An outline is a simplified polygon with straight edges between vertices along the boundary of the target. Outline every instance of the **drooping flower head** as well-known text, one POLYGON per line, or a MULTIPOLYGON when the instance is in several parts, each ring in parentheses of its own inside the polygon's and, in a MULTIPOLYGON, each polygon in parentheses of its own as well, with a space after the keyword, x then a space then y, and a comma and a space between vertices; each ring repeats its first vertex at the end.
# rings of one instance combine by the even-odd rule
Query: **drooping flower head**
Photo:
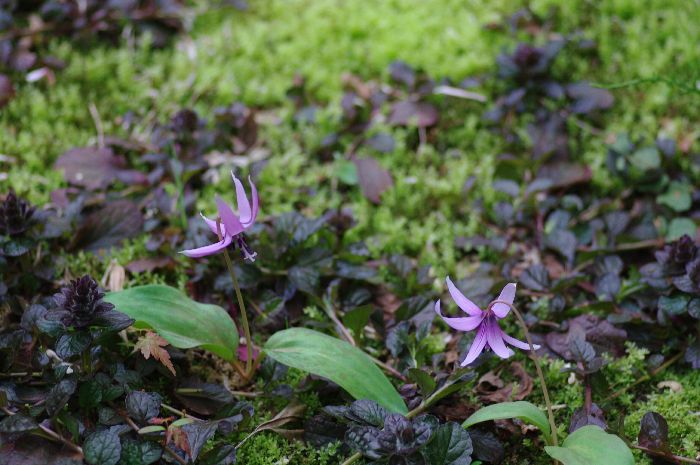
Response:
POLYGON ((218 212, 218 220, 213 220, 201 215, 211 231, 218 236, 219 241, 203 247, 182 251, 181 253, 192 258, 200 258, 218 253, 233 243, 239 248, 245 259, 254 261, 256 255, 249 247, 245 241, 243 233, 255 223, 259 209, 259 200, 256 187, 249 177, 252 205, 247 198, 244 187, 231 171, 232 178, 236 189, 236 198, 238 210, 238 216, 221 197, 217 196, 216 201, 218 212))
MULTIPOLYGON (((490 303, 486 310, 481 309, 461 293, 448 276, 446 280, 449 291, 456 304, 470 316, 454 318, 442 316, 439 299, 435 305, 435 311, 449 326, 460 331, 477 331, 476 336, 461 366, 469 365, 488 347, 498 356, 505 359, 511 356, 513 352, 506 344, 525 350, 529 350, 529 345, 525 342, 516 339, 504 333, 498 324, 498 320, 507 317, 515 297, 516 283, 510 283, 505 286, 496 300, 490 303)), ((535 349, 540 348, 535 344, 535 349)))

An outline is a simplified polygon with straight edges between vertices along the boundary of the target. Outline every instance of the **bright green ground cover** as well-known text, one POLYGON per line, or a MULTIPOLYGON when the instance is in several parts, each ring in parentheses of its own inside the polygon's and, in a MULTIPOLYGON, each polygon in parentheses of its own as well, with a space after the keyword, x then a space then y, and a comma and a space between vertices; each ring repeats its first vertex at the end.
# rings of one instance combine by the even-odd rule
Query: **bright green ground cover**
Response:
MULTIPOLYGON (((326 179, 332 175, 335 165, 321 165, 307 157, 297 138, 313 147, 335 123, 337 104, 321 115, 321 125, 296 129, 291 123, 291 106, 284 96, 295 74, 302 74, 319 102, 338 103, 342 90, 342 73, 350 72, 365 78, 384 78, 391 60, 401 59, 437 77, 446 76, 456 80, 492 70, 497 51, 516 42, 505 33, 486 27, 523 6, 514 1, 392 0, 368 3, 361 0, 252 0, 249 13, 196 5, 191 36, 179 38, 171 48, 153 51, 147 43, 110 48, 98 46, 77 49, 65 40, 52 43, 52 52, 69 63, 54 86, 22 84, 15 100, 0 112, 0 153, 15 158, 14 163, 0 165, 8 177, 0 182, 0 190, 12 187, 38 204, 46 201, 52 189, 64 185, 61 174, 48 168, 64 150, 96 141, 96 127, 88 105, 96 105, 105 134, 125 135, 120 119, 129 111, 135 115, 131 136, 147 140, 150 125, 165 120, 182 106, 192 106, 204 116, 211 114, 212 107, 240 100, 254 107, 280 108, 281 123, 264 125, 263 136, 270 159, 258 182, 266 213, 277 213, 301 204, 309 214, 318 214, 341 201, 326 179), (313 184, 319 191, 309 198, 301 188, 313 184)), ((462 104, 451 130, 439 137, 448 150, 426 147, 419 155, 405 148, 406 130, 392 131, 398 143, 394 153, 375 156, 391 171, 396 185, 376 207, 356 192, 353 205, 359 223, 353 234, 366 240, 375 252, 402 251, 434 265, 440 274, 458 267, 452 246, 455 236, 476 230, 479 226, 463 207, 463 182, 472 174, 480 180, 474 192, 490 202, 496 195, 490 187, 494 157, 501 149, 501 141, 481 124, 482 104, 462 104)), ((560 57, 556 66, 573 71, 574 77, 601 83, 617 83, 640 78, 670 78, 686 85, 700 74, 700 6, 683 0, 606 0, 602 1, 532 2, 532 9, 544 15, 552 7, 558 9, 555 31, 580 33, 598 43, 598 57, 560 57)), ((603 134, 587 133, 578 156, 590 164, 601 189, 610 185, 603 166, 607 136, 622 131, 650 140, 658 135, 698 137, 699 96, 681 92, 679 88, 661 83, 636 85, 615 91, 616 105, 607 115, 603 134)), ((669 419, 675 446, 700 445, 700 427, 697 420, 699 379, 696 373, 677 375, 686 388, 683 394, 669 394, 648 383, 640 391, 650 394, 646 403, 629 405, 627 432, 633 435, 641 413, 655 408, 669 419)), ((74 274, 91 271, 99 277, 107 265, 91 256, 71 257, 66 261, 74 274)), ((294 452, 278 438, 265 435, 248 444, 248 448, 274 445, 278 456, 267 464, 294 452)), ((136 241, 114 256, 126 261, 145 253, 142 242, 136 241)), ((570 395, 568 387, 553 390, 562 402, 570 395)), ((208 192, 200 195, 201 208, 207 208, 208 192)), ((223 183, 210 189, 231 189, 223 183)))

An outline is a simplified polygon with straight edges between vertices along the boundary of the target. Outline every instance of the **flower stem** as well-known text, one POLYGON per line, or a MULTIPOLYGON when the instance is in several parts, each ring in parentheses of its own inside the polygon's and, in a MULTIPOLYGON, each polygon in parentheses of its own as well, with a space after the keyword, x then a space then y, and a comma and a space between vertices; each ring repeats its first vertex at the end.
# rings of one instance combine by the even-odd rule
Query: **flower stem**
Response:
POLYGON ((242 323, 246 341, 247 354, 246 367, 246 373, 248 378, 250 378, 252 374, 252 365, 253 357, 252 344, 253 344, 244 301, 233 266, 231 259, 226 248, 223 249, 224 256, 229 273, 231 277, 236 294, 241 315, 242 323))
POLYGON ((558 446, 557 428, 554 419, 552 406, 541 366, 533 344, 531 338, 526 322, 515 306, 506 302, 496 301, 508 304, 515 314, 519 324, 522 328, 531 351, 531 355, 535 365, 538 376, 540 380, 542 390, 545 402, 547 408, 548 418, 551 430, 551 445, 558 446))

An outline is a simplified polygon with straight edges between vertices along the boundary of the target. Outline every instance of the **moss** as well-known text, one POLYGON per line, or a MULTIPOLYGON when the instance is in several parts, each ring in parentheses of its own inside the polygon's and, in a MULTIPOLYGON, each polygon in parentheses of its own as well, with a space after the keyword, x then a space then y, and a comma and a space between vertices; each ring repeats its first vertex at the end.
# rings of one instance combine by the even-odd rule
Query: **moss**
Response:
POLYGON ((625 420, 625 432, 629 437, 636 438, 639 432, 639 427, 642 416, 648 412, 656 412, 664 416, 668 423, 671 450, 676 454, 694 459, 700 447, 700 423, 698 419, 698 407, 700 403, 700 371, 687 371, 679 369, 662 374, 652 383, 646 386, 646 394, 643 401, 633 404, 625 420), (673 381, 679 383, 682 387, 682 391, 674 392, 667 388, 660 388, 655 385, 659 381, 673 381))
POLYGON ((298 441, 290 441, 274 433, 268 432, 263 432, 258 434, 245 443, 238 451, 237 458, 238 463, 249 465, 336 465, 342 462, 343 458, 339 452, 337 444, 332 444, 324 448, 318 448, 306 445, 298 441))

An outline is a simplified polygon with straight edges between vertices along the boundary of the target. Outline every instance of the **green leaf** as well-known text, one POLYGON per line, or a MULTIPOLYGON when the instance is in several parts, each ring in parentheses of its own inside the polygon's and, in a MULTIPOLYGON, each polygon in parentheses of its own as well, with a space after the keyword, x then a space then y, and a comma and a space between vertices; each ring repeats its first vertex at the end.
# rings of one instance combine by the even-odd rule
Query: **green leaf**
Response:
POLYGON ((566 438, 561 447, 546 446, 545 450, 551 457, 565 465, 586 465, 595 464, 618 465, 634 465, 634 458, 628 447, 619 437, 607 433, 598 426, 589 425, 579 429, 566 438))
POLYGON ((431 441, 424 447, 424 454, 429 464, 434 465, 469 465, 471 462, 471 455, 473 451, 472 441, 468 433, 460 427, 458 423, 451 422, 440 426, 433 434, 431 441))
POLYGON ((359 340, 363 334, 363 329, 367 324, 374 309, 371 305, 362 305, 364 306, 357 307, 345 313, 342 319, 345 326, 351 330, 353 334, 353 336, 359 340))
POLYGON ((162 448, 156 443, 148 441, 137 441, 128 439, 123 442, 122 446, 121 459, 118 465, 149 465, 158 461, 162 455, 162 448))
POLYGON ((634 168, 642 172, 657 169, 660 167, 661 163, 660 155, 656 147, 651 146, 641 148, 634 152, 629 158, 630 161, 634 168))
POLYGON ((327 378, 341 386, 356 399, 371 399, 394 413, 407 414, 407 409, 401 397, 386 377, 373 362, 371 358, 359 349, 346 342, 306 328, 292 328, 275 333, 266 343, 265 351, 270 357, 283 364, 327 378))
POLYGON ((423 397, 427 397, 435 391, 436 387, 436 383, 434 379, 426 372, 418 368, 411 368, 408 372, 408 376, 410 380, 417 384, 423 397))
POLYGON ((692 237, 694 237, 697 231, 697 227, 695 223, 692 219, 679 217, 680 218, 674 218, 670 223, 666 235, 666 240, 671 241, 675 240, 681 237, 686 234, 692 237))
POLYGON ((686 295, 682 294, 679 294, 675 296, 660 296, 658 303, 658 308, 664 312, 669 315, 678 315, 685 314, 688 308, 688 303, 690 298, 686 295))
POLYGON ((185 349, 195 347, 202 347, 228 360, 235 358, 239 337, 236 327, 226 311, 219 306, 195 302, 175 288, 162 285, 145 285, 107 294, 105 300, 115 305, 118 310, 136 319, 135 328, 151 328, 175 347, 185 349))
POLYGON ((91 380, 81 384, 78 393, 79 406, 84 409, 88 409, 96 407, 102 401, 102 389, 100 385, 93 380, 91 380))
POLYGON ((657 202, 665 205, 677 212, 682 212, 687 210, 691 207, 692 201, 691 195, 692 189, 688 183, 683 182, 673 181, 670 185, 667 192, 661 195, 657 196, 657 202))
POLYGON ((91 465, 116 465, 120 458, 121 452, 121 446, 120 439, 117 433, 111 430, 104 430, 92 434, 88 436, 83 446, 85 460, 91 465))
POLYGON ((531 403, 524 401, 518 401, 516 402, 505 402, 492 405, 482 408, 476 412, 465 421, 462 426, 466 428, 478 423, 491 420, 514 418, 518 418, 539 428, 545 434, 545 438, 549 440, 551 430, 546 415, 537 407, 531 403))

